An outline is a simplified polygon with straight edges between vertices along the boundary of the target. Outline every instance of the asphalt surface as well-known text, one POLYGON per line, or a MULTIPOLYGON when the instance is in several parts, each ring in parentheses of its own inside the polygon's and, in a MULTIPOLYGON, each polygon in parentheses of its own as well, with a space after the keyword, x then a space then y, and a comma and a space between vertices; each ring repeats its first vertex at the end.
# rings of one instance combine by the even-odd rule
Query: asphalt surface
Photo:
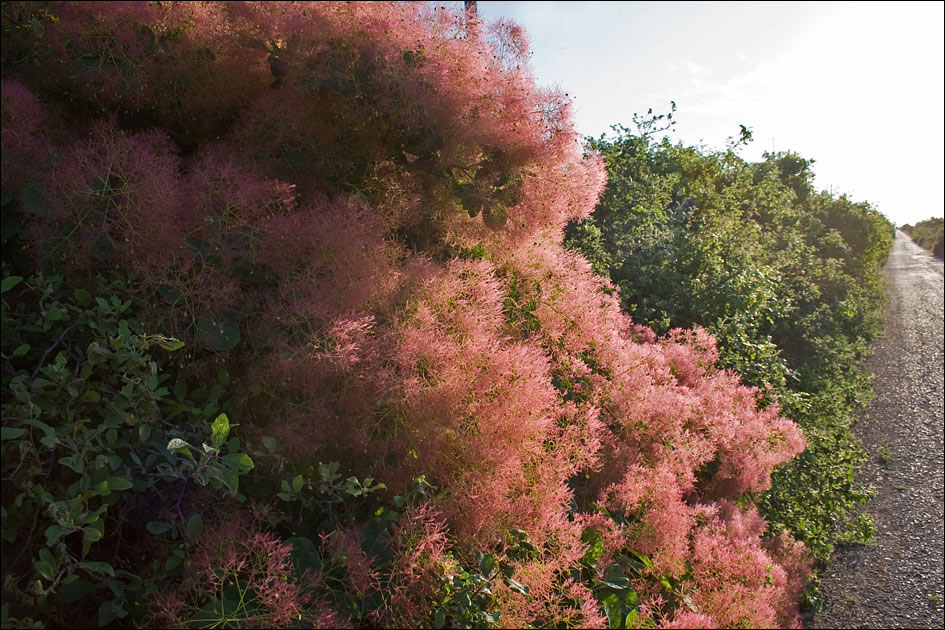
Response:
POLYGON ((945 421, 943 351, 943 264, 898 230, 891 254, 884 270, 890 300, 882 337, 865 367, 874 373, 874 399, 853 428, 870 457, 860 478, 876 487, 876 496, 865 509, 875 518, 876 545, 846 547, 836 551, 823 576, 824 608, 808 622, 812 628, 943 628, 943 556, 943 452, 943 425, 945 421))

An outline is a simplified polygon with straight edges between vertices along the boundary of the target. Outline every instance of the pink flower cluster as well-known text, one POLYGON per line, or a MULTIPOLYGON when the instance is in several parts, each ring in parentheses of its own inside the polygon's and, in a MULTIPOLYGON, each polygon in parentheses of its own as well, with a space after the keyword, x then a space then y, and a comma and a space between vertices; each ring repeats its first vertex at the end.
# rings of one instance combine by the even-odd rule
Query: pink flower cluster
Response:
POLYGON ((194 601, 188 601, 180 590, 166 590, 153 601, 147 620, 148 625, 154 627, 188 627, 197 619, 206 624, 235 624, 241 627, 293 627, 299 624, 312 624, 316 627, 344 627, 344 622, 325 602, 319 591, 323 584, 321 575, 304 574, 301 581, 297 580, 290 559, 291 548, 273 535, 256 531, 248 519, 237 514, 215 522, 197 538, 187 573, 187 584, 194 601))
MULTIPOLYGON (((18 188, 33 176, 6 160, 10 154, 30 165, 54 164, 34 177, 44 211, 30 218, 34 246, 44 263, 77 274, 118 267, 132 274, 148 317, 164 331, 201 343, 200 322, 227 320, 244 335, 227 359, 240 382, 237 413, 248 433, 273 436, 300 463, 335 460, 400 492, 420 473, 440 489, 429 507, 408 514, 395 536, 398 557, 388 586, 357 544, 357 529, 333 532, 324 543, 347 566, 347 588, 360 594, 387 589, 390 624, 418 619, 439 578, 450 571, 447 546, 461 556, 486 547, 507 559, 525 590, 496 585, 504 625, 602 625, 605 621, 590 589, 570 575, 588 549, 580 535, 591 526, 605 542, 598 569, 625 551, 646 555, 655 567, 636 579, 642 619, 669 626, 797 624, 794 601, 808 569, 802 547, 785 536, 763 544, 764 523, 750 505, 750 494, 768 488, 771 470, 805 448, 800 430, 731 373, 717 369, 714 340, 703 330, 675 331, 662 340, 621 313, 616 289, 560 243, 565 223, 589 215, 605 182, 600 156, 583 154, 566 94, 537 88, 527 68, 527 40, 514 24, 468 25, 460 12, 421 3, 249 2, 245 3, 51 3, 59 18, 41 36, 56 54, 22 73, 30 88, 8 80, 3 85, 3 185, 18 188), (52 101, 66 86, 83 113, 105 107, 114 118, 75 123, 86 131, 50 143, 37 93, 52 101), (528 531, 535 553, 516 557, 505 535, 513 528, 528 531), (100 60, 77 76, 68 61, 77 55, 100 60), (668 593, 660 578, 674 579, 679 592, 668 593)), ((218 529, 198 562, 208 590, 223 588, 217 573, 252 583, 272 622, 289 622, 309 600, 286 576, 286 549, 270 536, 218 529)))

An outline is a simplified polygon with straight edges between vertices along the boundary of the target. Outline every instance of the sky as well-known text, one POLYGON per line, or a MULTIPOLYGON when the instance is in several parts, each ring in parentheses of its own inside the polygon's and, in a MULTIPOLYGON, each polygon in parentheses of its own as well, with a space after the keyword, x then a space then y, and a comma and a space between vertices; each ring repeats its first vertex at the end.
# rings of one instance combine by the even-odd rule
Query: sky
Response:
POLYGON ((633 129, 633 113, 666 113, 674 100, 677 106, 671 140, 721 150, 742 124, 752 129, 754 141, 739 152, 745 160, 759 160, 763 152, 791 150, 814 162, 815 186, 870 203, 898 225, 943 215, 945 196, 945 142, 943 6, 942 2, 915 3, 583 2, 478 2, 478 13, 485 21, 507 16, 525 28, 531 43, 533 71, 539 86, 557 85, 573 96, 576 122, 581 135, 599 137, 617 123, 633 129))

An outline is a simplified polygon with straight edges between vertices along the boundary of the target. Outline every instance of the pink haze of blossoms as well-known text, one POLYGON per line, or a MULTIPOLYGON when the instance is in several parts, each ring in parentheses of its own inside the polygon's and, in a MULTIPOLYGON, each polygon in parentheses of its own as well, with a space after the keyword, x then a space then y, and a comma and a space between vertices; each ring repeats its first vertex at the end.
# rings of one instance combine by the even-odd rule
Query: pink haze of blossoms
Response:
MULTIPOLYGON (((430 603, 457 558, 481 548, 501 554, 508 529, 526 530, 538 553, 511 563, 529 595, 497 585, 501 625, 604 626, 607 621, 589 588, 569 577, 589 548, 580 536, 591 528, 604 543, 598 570, 631 549, 653 561, 632 583, 640 598, 640 618, 666 627, 797 626, 796 599, 810 569, 805 549, 786 534, 766 540, 763 521, 746 496, 767 489, 772 468, 799 453, 806 445, 799 429, 773 406, 762 409, 736 374, 716 369, 715 341, 704 330, 674 331, 662 340, 621 313, 615 288, 560 243, 566 222, 589 216, 606 180, 602 161, 581 148, 565 93, 536 87, 526 63, 528 44, 521 29, 508 22, 468 29, 462 14, 421 3, 52 3, 58 18, 41 36, 54 53, 3 84, 3 189, 20 190, 32 179, 48 211, 28 226, 42 264, 82 274, 117 266, 133 273, 151 324, 200 346, 210 344, 192 322, 227 318, 239 324, 245 340, 227 356, 242 383, 234 413, 247 430, 276 437, 281 449, 299 461, 340 461, 360 475, 374 475, 398 493, 421 473, 440 490, 397 529, 392 577, 383 583, 351 531, 335 531, 322 542, 348 566, 351 590, 385 589, 389 608, 376 623, 407 626, 430 623, 430 603), (91 53, 104 61, 79 73, 69 59, 91 53), (62 125, 56 100, 66 93, 71 103, 69 125, 62 125), (659 577, 674 579, 674 593, 667 593, 659 577)), ((243 546, 209 547, 194 569, 280 573, 285 549, 267 535, 242 533, 243 546)), ((259 586, 280 621, 299 613, 290 603, 317 603, 320 624, 346 624, 313 596, 287 591, 278 605, 273 580, 259 586)))

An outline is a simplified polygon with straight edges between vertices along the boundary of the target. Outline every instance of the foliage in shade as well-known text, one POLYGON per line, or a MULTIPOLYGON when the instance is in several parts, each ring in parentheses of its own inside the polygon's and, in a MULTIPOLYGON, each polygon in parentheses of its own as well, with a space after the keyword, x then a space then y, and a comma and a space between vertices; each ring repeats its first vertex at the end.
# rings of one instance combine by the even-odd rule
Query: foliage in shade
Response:
POLYGON ((151 603, 153 617, 171 624, 211 622, 209 613, 233 616, 229 622, 320 625, 612 626, 683 623, 757 625, 798 624, 795 599, 809 568, 804 547, 785 535, 770 543, 751 496, 768 488, 773 469, 803 451, 806 439, 772 402, 719 366, 715 341, 705 329, 661 331, 662 338, 621 313, 618 289, 560 243, 567 221, 587 218, 601 194, 606 176, 600 154, 583 150, 561 92, 536 88, 526 65, 527 44, 519 28, 471 26, 455 11, 418 3, 11 3, 4 15, 5 131, 8 112, 24 111, 34 101, 62 107, 71 134, 46 136, 43 119, 11 113, 6 143, 44 167, 25 173, 6 167, 2 186, 13 195, 3 211, 24 224, 13 240, 35 256, 37 269, 56 271, 80 286, 101 273, 128 277, 133 306, 148 327, 185 339, 189 354, 174 365, 193 381, 226 362, 227 406, 252 444, 275 438, 287 460, 267 452, 273 473, 309 471, 281 484, 278 499, 301 510, 294 517, 246 516, 266 503, 248 499, 242 517, 208 510, 206 535, 193 541, 193 553, 176 593, 172 583, 151 603), (384 481, 386 498, 402 508, 406 495, 416 499, 386 521, 385 509, 357 516, 306 492, 364 494, 355 479, 318 463, 384 481), (311 574, 290 570, 287 554, 306 555, 311 574), (195 592, 198 618, 179 616, 186 597, 195 592), (245 590, 233 606, 220 573, 245 590), (437 490, 411 496, 421 475, 437 490))
POLYGON ((4 79, 0 88, 2 95, 2 128, 0 128, 0 143, 2 143, 2 155, 1 159, 4 190, 19 191, 29 181, 31 174, 45 166, 44 161, 49 152, 50 146, 44 132, 47 116, 44 106, 29 89, 15 81, 4 79))

